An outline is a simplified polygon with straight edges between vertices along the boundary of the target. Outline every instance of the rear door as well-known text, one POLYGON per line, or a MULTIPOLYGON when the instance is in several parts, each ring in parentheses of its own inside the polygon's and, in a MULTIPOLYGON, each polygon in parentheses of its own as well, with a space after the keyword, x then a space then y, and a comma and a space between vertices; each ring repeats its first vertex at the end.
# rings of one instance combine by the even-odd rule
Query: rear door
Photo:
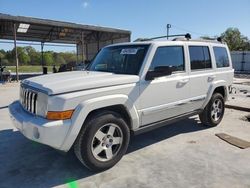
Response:
POLYGON ((195 44, 191 45, 192 44, 188 45, 190 69, 190 94, 191 98, 189 106, 190 109, 195 110, 200 109, 202 106, 208 93, 209 88, 212 83, 216 78, 215 70, 212 64, 211 52, 212 48, 208 45, 199 45, 195 44))
POLYGON ((229 85, 231 85, 233 81, 233 74, 234 70, 232 68, 232 64, 230 58, 230 53, 228 49, 227 49, 225 45, 215 45, 217 46, 212 46, 214 54, 214 58, 216 69, 216 80, 223 81, 224 81, 229 85))

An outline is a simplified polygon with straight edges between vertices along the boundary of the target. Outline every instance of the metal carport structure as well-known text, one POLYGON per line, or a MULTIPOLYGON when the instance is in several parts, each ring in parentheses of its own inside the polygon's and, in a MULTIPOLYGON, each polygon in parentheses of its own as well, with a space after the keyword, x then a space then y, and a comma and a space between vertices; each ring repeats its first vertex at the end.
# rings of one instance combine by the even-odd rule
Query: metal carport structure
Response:
MULTIPOLYGON (((130 42, 131 32, 127 30, 89 25, 86 25, 74 23, 44 19, 20 16, 14 16, 0 13, 0 39, 12 40, 14 41, 14 45, 16 48, 16 41, 26 41, 41 42, 41 54, 43 54, 43 47, 45 43, 51 43, 76 44, 77 57, 81 54, 82 61, 87 60, 91 60, 100 49, 104 46, 115 43, 122 42, 130 42)), ((18 55, 16 50, 16 67, 17 81, 18 79, 18 55)), ((43 67, 43 59, 41 64, 43 67)))

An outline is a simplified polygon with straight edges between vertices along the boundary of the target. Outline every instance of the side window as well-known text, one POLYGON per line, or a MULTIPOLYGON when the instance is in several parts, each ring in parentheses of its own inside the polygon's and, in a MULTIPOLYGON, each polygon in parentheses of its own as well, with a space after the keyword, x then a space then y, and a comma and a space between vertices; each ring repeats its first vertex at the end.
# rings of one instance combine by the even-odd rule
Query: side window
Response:
POLYGON ((222 47, 213 47, 215 57, 216 61, 217 68, 225 67, 229 67, 229 59, 228 54, 226 48, 222 47))
POLYGON ((172 71, 175 72, 180 71, 184 71, 185 69, 184 53, 183 48, 182 46, 167 46, 163 47, 159 47, 156 51, 152 62, 149 70, 154 70, 155 67, 160 66, 168 66, 172 67, 172 71))
POLYGON ((209 48, 206 46, 189 46, 190 61, 191 65, 191 70, 207 69, 212 68, 211 57, 210 58, 209 48))

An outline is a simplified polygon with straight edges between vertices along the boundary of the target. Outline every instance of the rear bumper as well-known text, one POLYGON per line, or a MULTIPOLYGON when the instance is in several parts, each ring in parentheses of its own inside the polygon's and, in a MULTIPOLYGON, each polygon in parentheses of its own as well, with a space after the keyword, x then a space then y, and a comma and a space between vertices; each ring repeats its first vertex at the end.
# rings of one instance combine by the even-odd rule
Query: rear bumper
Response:
POLYGON ((10 105, 9 104, 9 109, 10 117, 12 121, 15 126, 23 135, 29 139, 43 144, 48 145, 56 149, 60 150, 70 128, 71 124, 71 120, 66 120, 50 121, 41 117, 36 116, 24 110, 19 101, 15 101, 15 102, 10 105))

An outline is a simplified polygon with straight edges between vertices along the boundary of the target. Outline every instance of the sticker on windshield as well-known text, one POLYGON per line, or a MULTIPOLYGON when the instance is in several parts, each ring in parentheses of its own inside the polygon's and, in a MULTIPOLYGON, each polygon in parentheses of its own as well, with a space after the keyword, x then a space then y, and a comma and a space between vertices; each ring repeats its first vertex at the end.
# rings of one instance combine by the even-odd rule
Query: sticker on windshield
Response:
POLYGON ((136 48, 130 48, 126 49, 122 49, 120 54, 125 55, 133 55, 137 54, 138 49, 136 48))

